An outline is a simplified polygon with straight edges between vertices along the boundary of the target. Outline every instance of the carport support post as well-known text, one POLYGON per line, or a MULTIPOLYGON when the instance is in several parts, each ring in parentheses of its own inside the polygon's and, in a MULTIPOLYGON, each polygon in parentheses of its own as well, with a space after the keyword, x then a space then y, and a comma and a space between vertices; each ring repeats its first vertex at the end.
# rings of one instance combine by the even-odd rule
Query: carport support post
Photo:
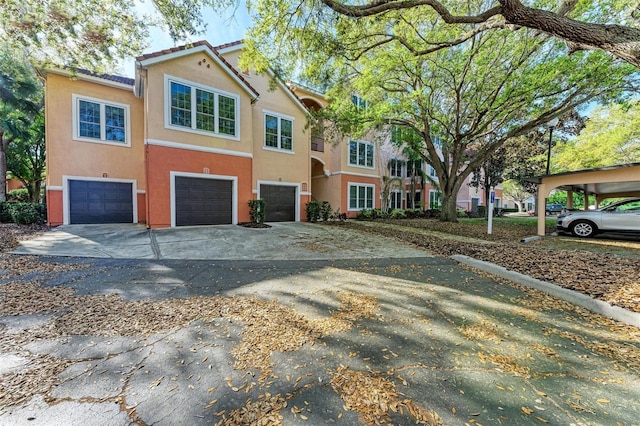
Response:
POLYGON ((537 234, 540 236, 545 236, 546 226, 546 217, 545 213, 546 207, 546 198, 547 192, 545 184, 542 183, 538 185, 537 196, 537 234))

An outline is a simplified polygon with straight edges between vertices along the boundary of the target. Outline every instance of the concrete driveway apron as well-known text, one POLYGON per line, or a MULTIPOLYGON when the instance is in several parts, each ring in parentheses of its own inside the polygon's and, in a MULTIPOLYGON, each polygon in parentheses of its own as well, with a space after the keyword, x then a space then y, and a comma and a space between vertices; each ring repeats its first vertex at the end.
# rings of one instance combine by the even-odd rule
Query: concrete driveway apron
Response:
POLYGON ((231 225, 192 227, 183 227, 148 230, 142 225, 117 224, 113 225, 70 225, 58 227, 40 237, 22 243, 13 253, 20 254, 128 259, 257 260, 263 259, 282 260, 312 260, 372 258, 422 257, 429 256, 426 252, 389 239, 383 245, 377 237, 343 229, 298 222, 294 223, 273 223, 268 229, 257 229, 231 225))

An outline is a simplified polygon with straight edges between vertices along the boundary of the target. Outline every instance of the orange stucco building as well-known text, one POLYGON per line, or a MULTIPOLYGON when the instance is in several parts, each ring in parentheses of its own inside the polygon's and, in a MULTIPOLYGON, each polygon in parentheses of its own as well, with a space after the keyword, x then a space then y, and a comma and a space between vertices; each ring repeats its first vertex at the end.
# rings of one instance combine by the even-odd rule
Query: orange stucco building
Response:
POLYGON ((47 72, 45 90, 46 113, 48 221, 50 225, 82 223, 146 223, 150 228, 211 224, 232 224, 250 221, 248 200, 259 198, 266 199, 266 221, 305 221, 305 206, 312 198, 330 201, 333 207, 353 216, 359 209, 379 207, 379 173, 375 165, 376 146, 370 141, 352 141, 332 145, 312 136, 309 124, 309 109, 323 107, 324 98, 319 94, 290 87, 272 76, 241 71, 237 65, 243 45, 241 41, 215 47, 203 41, 137 57, 135 79, 106 75, 99 76, 81 72, 75 75, 55 70, 47 72), (361 150, 363 161, 349 161, 350 150, 361 150))

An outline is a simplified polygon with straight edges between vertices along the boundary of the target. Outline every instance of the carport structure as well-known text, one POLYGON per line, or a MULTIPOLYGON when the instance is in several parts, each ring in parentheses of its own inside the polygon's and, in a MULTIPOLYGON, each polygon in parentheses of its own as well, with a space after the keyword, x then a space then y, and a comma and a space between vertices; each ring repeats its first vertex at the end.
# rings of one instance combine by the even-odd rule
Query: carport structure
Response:
MULTIPOLYGON (((549 196, 552 190, 557 189, 567 191, 567 208, 573 208, 573 193, 579 193, 596 196, 596 208, 602 200, 610 198, 634 197, 640 197, 640 162, 620 165, 541 176, 530 180, 538 185, 537 198, 537 235, 545 236, 545 201, 549 196)), ((589 205, 588 197, 585 197, 583 209, 588 209, 589 205)))

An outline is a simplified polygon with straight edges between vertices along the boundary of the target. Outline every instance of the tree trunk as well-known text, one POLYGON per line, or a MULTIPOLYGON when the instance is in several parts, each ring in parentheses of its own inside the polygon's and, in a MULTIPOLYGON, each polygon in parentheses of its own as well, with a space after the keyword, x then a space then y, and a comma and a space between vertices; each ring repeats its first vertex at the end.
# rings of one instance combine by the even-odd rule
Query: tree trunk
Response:
POLYGON ((452 194, 446 194, 443 190, 442 197, 442 203, 440 215, 440 221, 447 222, 458 222, 457 211, 457 192, 452 194))
POLYGON ((3 131, 0 131, 0 177, 1 181, 0 188, 0 201, 6 201, 6 184, 7 170, 6 151, 8 147, 8 140, 5 140, 3 131))
POLYGON ((28 188, 29 194, 29 202, 34 203, 38 203, 40 202, 40 198, 41 186, 42 182, 39 180, 31 182, 30 182, 27 188, 28 188))

